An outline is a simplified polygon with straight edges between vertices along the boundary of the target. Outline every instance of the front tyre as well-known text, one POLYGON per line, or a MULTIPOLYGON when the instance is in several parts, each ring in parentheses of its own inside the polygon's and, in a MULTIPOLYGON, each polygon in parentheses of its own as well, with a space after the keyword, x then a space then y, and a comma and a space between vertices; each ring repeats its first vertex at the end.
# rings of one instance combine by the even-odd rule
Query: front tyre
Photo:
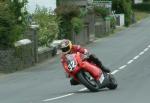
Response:
POLYGON ((117 88, 118 84, 115 78, 112 74, 109 74, 109 82, 110 82, 107 87, 112 90, 117 88))
POLYGON ((77 77, 81 84, 82 84, 86 87, 91 91, 94 92, 98 92, 99 90, 99 81, 95 80, 89 73, 84 71, 79 71, 81 72, 77 73, 77 77))

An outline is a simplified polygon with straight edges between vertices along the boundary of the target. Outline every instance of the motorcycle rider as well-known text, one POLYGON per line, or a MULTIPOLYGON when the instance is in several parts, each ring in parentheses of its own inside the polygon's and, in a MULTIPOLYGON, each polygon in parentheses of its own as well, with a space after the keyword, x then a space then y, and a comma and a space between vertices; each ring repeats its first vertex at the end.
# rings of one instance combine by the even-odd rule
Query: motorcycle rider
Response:
MULTIPOLYGON (((66 61, 65 55, 71 53, 75 53, 79 52, 85 55, 86 56, 88 61, 92 61, 93 62, 99 67, 100 67, 103 72, 110 73, 110 70, 104 66, 103 66, 101 61, 94 55, 89 53, 87 49, 84 48, 79 45, 73 45, 70 40, 65 39, 63 40, 62 41, 60 47, 62 52, 61 61, 63 65, 63 67, 66 61)), ((71 85, 78 85, 79 83, 80 82, 76 81, 72 78, 70 80, 71 85)))

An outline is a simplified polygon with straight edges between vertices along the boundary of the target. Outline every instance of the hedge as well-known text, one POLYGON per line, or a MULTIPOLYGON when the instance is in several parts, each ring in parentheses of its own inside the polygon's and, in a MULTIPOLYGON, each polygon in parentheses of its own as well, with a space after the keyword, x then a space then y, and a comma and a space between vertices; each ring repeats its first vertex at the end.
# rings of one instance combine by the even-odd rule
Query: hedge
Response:
POLYGON ((131 24, 132 8, 132 4, 131 0, 112 0, 112 10, 115 10, 115 13, 120 14, 120 13, 124 13, 125 15, 125 25, 128 26, 131 24))
POLYGON ((11 10, 9 7, 9 5, 5 2, 0 2, 0 48, 7 48, 12 47, 14 42, 19 39, 19 36, 20 38, 22 32, 22 28, 21 25, 18 25, 16 19, 15 20, 15 15, 11 10))
POLYGON ((145 2, 150 2, 150 0, 142 0, 145 2))
POLYGON ((133 5, 133 8, 140 11, 150 12, 150 1, 149 3, 145 3, 137 4, 133 5))
POLYGON ((85 11, 81 10, 77 5, 70 4, 72 5, 65 4, 63 5, 61 5, 56 8, 55 11, 58 17, 59 18, 60 18, 61 23, 59 25, 59 30, 60 28, 59 32, 60 30, 58 37, 59 39, 66 38, 71 40, 72 38, 72 33, 73 31, 78 34, 82 29, 83 27, 83 23, 82 19, 85 14, 83 12, 85 11))

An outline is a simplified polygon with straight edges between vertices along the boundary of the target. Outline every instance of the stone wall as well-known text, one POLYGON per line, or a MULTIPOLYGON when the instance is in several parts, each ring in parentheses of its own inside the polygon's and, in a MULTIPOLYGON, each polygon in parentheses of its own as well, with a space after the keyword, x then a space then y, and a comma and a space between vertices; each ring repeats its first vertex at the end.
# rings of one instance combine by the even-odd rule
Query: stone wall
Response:
POLYGON ((32 66, 34 64, 33 57, 32 47, 31 44, 29 45, 27 45, 19 47, 8 49, 1 49, 0 52, 0 71, 8 73, 6 72, 12 72, 26 68, 32 66))
MULTIPOLYGON (((36 63, 35 60, 34 54, 32 46, 33 46, 32 43, 28 45, 24 45, 17 47, 9 49, 4 49, 6 50, 0 49, 0 71, 6 73, 14 72, 20 70, 33 66, 36 63)), ((42 62, 51 58, 56 55, 57 51, 57 50, 53 48, 43 47, 45 48, 40 48, 38 51, 38 63, 41 62, 42 62)))
POLYGON ((0 71, 2 71, 7 72, 11 70, 9 69, 13 69, 13 70, 17 69, 18 65, 18 64, 20 61, 21 60, 17 58, 13 58, 16 56, 14 56, 15 50, 13 49, 9 49, 5 50, 0 50, 0 71))
POLYGON ((57 51, 56 49, 47 47, 42 47, 38 49, 38 62, 42 62, 51 58, 56 55, 57 51))

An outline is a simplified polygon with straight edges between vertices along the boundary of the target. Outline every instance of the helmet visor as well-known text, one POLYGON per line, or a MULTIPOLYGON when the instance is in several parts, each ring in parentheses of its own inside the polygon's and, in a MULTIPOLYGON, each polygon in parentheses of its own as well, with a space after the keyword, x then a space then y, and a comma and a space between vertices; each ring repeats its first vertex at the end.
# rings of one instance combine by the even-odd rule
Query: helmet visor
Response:
POLYGON ((70 50, 70 46, 68 46, 60 49, 62 49, 62 52, 69 52, 70 50))

